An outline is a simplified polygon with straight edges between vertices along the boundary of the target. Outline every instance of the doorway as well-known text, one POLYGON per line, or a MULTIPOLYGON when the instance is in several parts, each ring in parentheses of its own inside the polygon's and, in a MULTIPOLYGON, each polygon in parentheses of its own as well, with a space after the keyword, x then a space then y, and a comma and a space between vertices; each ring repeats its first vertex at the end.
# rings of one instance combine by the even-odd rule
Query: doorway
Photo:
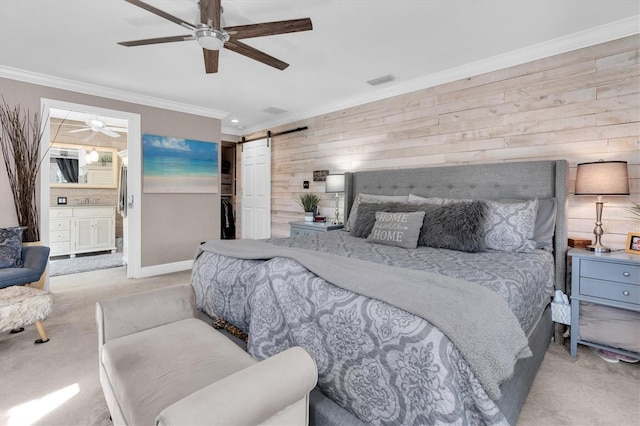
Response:
POLYGON ((82 263, 102 267, 113 267, 118 258, 126 265, 128 278, 138 277, 140 269, 140 235, 139 231, 140 213, 133 200, 139 200, 140 178, 138 173, 125 173, 125 181, 121 181, 121 154, 126 151, 129 169, 141 163, 133 161, 135 157, 140 158, 140 115, 120 111, 58 101, 42 99, 43 113, 46 120, 42 151, 40 204, 42 239, 52 250, 52 259, 63 260, 60 264, 63 270, 68 268, 72 271, 82 270, 82 263), (123 195, 119 192, 123 186, 127 189, 123 195), (123 260, 124 249, 127 256, 123 260))

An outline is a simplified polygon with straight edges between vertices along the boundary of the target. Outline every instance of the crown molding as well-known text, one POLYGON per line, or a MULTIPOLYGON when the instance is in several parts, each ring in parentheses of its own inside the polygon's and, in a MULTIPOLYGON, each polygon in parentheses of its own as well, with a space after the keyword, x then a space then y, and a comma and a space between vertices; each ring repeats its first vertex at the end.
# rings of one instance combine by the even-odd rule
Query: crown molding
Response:
MULTIPOLYGON (((481 60, 396 84, 387 88, 366 95, 353 97, 296 113, 291 113, 272 121, 244 129, 243 134, 249 134, 274 127, 373 102, 478 75, 523 64, 540 59, 630 36, 640 33, 640 14, 631 17, 548 41, 481 60)), ((222 130, 226 133, 236 134, 238 130, 230 128, 222 130)))
POLYGON ((122 101, 179 112, 219 119, 225 118, 228 114, 228 112, 186 104, 149 96, 124 91, 91 84, 71 80, 0 65, 0 77, 65 90, 122 101))
MULTIPOLYGON (((628 18, 513 51, 407 81, 364 95, 350 98, 293 113, 286 114, 276 120, 266 121, 243 129, 241 134, 236 128, 223 126, 221 131, 227 134, 239 136, 298 121, 340 110, 416 91, 485 73, 518 65, 551 56, 633 35, 640 33, 640 14, 628 18)), ((186 104, 56 77, 0 65, 0 77, 117 100, 223 120, 227 116, 228 112, 186 104)))

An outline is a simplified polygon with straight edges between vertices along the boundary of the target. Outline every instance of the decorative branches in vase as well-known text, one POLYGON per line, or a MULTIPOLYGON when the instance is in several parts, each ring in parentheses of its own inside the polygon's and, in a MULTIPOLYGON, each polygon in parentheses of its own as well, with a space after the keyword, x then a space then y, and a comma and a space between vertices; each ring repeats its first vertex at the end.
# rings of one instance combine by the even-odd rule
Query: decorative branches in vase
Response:
POLYGON ((9 182, 13 197, 19 226, 26 227, 23 232, 23 242, 32 242, 39 241, 39 217, 36 196, 36 183, 42 160, 40 156, 40 146, 44 130, 39 112, 31 114, 29 110, 23 111, 20 106, 10 107, 3 98, 0 107, 0 119, 1 123, 0 142, 9 182))

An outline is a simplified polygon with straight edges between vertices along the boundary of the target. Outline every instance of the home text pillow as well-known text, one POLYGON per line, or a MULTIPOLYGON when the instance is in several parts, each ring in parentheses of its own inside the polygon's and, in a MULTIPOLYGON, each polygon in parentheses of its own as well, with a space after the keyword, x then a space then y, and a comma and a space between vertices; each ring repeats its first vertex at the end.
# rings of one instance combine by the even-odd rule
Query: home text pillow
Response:
POLYGON ((488 208, 484 234, 484 241, 487 248, 504 251, 517 252, 531 252, 536 248, 536 244, 534 240, 533 241, 538 204, 538 199, 516 203, 505 203, 494 201, 486 201, 488 208))
POLYGON ((372 203, 397 202, 405 202, 409 199, 407 195, 399 196, 393 196, 379 195, 359 193, 356 197, 352 206, 350 212, 347 222, 344 226, 344 231, 350 231, 355 224, 356 223, 359 204, 363 202, 372 203))
POLYGON ((370 234, 366 239, 370 242, 406 248, 416 248, 425 213, 424 211, 408 213, 410 212, 397 213, 385 212, 376 212, 375 215, 376 220, 370 234))
POLYGON ((425 214, 418 244, 422 246, 426 246, 468 252, 479 252, 484 250, 484 231, 488 207, 486 203, 481 201, 472 201, 468 202, 459 202, 441 205, 427 204, 422 204, 425 214))
POLYGON ((424 206, 425 205, 413 205, 405 203, 395 203, 363 202, 359 204, 357 218, 351 229, 351 235, 356 237, 365 238, 369 236, 376 220, 375 212, 381 212, 381 211, 394 213, 399 212, 405 213, 410 212, 422 211, 424 206))
POLYGON ((0 228, 0 268, 18 267, 22 267, 21 255, 22 243, 22 228, 18 227, 13 227, 11 228, 0 228))

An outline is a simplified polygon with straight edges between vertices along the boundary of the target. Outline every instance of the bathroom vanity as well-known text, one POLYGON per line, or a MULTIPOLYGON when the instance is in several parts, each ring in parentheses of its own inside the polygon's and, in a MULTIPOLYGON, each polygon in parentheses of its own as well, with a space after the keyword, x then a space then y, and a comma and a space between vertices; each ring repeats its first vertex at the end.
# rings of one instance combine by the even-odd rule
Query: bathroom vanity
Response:
POLYGON ((64 207, 50 207, 50 231, 49 242, 51 250, 50 256, 69 255, 74 258, 76 254, 103 251, 116 252, 115 239, 115 206, 87 205, 64 207))

